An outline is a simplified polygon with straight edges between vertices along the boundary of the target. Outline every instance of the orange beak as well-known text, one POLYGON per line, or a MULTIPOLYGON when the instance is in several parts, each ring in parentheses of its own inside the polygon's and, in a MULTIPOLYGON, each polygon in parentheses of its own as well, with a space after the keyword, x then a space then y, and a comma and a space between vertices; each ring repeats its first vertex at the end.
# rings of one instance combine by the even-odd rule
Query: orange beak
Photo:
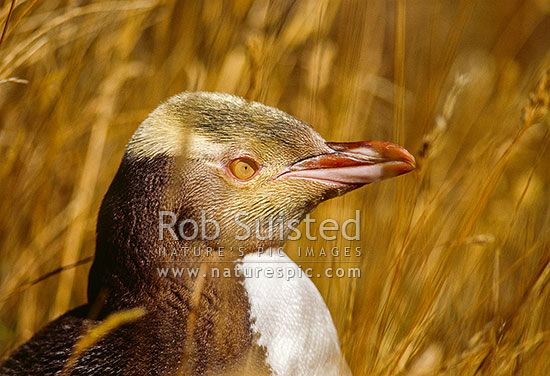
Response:
POLYGON ((405 149, 400 146, 388 142, 371 141, 367 142, 331 143, 326 144, 332 151, 328 153, 319 155, 302 160, 292 165, 289 169, 282 173, 279 177, 309 179, 327 183, 343 185, 363 185, 393 177, 412 171, 416 166, 414 157, 405 149))

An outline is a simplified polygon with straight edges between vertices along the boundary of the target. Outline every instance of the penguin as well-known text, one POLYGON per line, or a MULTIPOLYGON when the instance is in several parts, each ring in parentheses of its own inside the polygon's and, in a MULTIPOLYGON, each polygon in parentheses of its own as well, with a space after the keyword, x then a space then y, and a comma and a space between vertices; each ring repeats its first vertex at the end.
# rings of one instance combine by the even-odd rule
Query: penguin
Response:
POLYGON ((95 258, 89 273, 86 304, 66 313, 47 325, 17 349, 0 365, 0 375, 309 375, 349 375, 350 371, 341 352, 337 333, 330 312, 315 285, 285 253, 282 247, 299 222, 321 202, 371 183, 412 171, 415 167, 414 157, 402 147, 388 142, 327 142, 309 125, 277 109, 227 94, 200 92, 184 92, 169 99, 154 110, 134 133, 126 147, 120 166, 102 202, 98 216, 95 258), (67 362, 79 340, 111 314, 138 307, 146 313, 140 319, 125 323, 104 334, 67 368, 67 362))

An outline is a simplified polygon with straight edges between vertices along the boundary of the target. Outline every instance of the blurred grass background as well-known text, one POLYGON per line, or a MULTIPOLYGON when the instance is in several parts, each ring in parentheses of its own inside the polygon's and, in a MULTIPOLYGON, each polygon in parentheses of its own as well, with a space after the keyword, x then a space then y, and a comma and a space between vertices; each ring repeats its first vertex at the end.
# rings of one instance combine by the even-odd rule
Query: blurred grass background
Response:
MULTIPOLYGON (((316 219, 353 217, 356 209, 362 210, 361 241, 307 242, 288 244, 288 253, 299 260, 296 247, 362 246, 361 278, 314 279, 333 315, 347 360, 355 374, 545 375, 550 372, 550 184, 549 117, 550 77, 544 73, 550 66, 550 3, 546 0, 471 0, 451 1, 411 0, 173 1, 168 0, 110 1, 7 0, 1 6, 0 91, 0 354, 6 355, 56 315, 85 302, 88 263, 64 271, 23 290, 17 287, 94 253, 96 212, 120 161, 125 144, 139 123, 165 98, 187 89, 228 92, 275 106, 313 125, 325 138, 332 141, 383 140, 401 143, 418 158, 416 172, 371 186, 323 204, 313 215, 316 219)), ((341 256, 315 269, 348 265, 341 256)))

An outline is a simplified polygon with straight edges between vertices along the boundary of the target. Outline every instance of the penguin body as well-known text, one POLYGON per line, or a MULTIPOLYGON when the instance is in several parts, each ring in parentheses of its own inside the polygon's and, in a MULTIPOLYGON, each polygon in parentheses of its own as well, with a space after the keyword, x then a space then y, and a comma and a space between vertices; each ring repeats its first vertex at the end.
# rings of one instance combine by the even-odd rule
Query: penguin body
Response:
POLYGON ((102 203, 98 217, 96 251, 88 282, 88 304, 67 313, 45 327, 13 353, 0 367, 0 375, 56 375, 69 373, 79 375, 347 375, 349 370, 340 351, 337 334, 328 309, 315 286, 284 253, 267 254, 258 250, 280 249, 289 235, 292 227, 283 227, 279 236, 264 236, 274 217, 295 225, 321 202, 369 183, 409 172, 414 168, 414 158, 402 147, 382 142, 328 143, 306 124, 276 109, 229 95, 212 93, 183 93, 172 98, 157 108, 137 129, 127 147, 119 169, 102 203), (143 318, 122 325, 108 333, 79 356, 73 368, 68 371, 64 368, 74 346, 84 333, 113 313, 137 307, 144 308, 143 318), (262 272, 267 268, 285 268, 293 273, 267 275, 262 272), (208 220, 210 234, 198 234, 198 224, 208 220), (257 229, 256 233, 241 238, 243 226, 257 229), (228 269, 234 271, 220 276, 211 271, 228 269), (195 253, 194 249, 219 250, 195 253), (198 269, 197 275, 186 273, 198 269))
POLYGON ((340 350, 338 336, 329 311, 317 288, 302 270, 283 251, 273 252, 252 253, 244 257, 242 268, 247 270, 244 282, 250 305, 253 332, 258 334, 258 344, 266 350, 266 362, 275 375, 346 375, 350 374, 340 350), (281 271, 279 277, 269 278, 263 277, 261 273, 268 268, 281 271), (263 269, 256 272, 257 267, 263 269))

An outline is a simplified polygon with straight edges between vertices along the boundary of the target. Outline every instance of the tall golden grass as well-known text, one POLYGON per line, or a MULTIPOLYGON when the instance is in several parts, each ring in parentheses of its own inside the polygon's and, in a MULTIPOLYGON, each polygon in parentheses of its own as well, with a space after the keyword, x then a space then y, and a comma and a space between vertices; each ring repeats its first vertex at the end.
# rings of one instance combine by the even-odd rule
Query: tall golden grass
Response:
MULTIPOLYGON (((0 354, 6 355, 56 315, 85 302, 88 258, 94 254, 95 218, 101 200, 117 168, 126 142, 139 123, 164 99, 183 90, 224 91, 275 106, 313 125, 328 141, 377 139, 401 143, 417 156, 418 169, 411 174, 364 188, 323 204, 313 217, 345 219, 362 210, 361 240, 288 243, 288 253, 305 266, 308 262, 298 256, 298 247, 361 246, 361 278, 314 278, 333 315, 347 360, 355 374, 546 375, 550 370, 550 171, 549 130, 550 4, 544 0, 387 1, 383 0, 297 0, 173 1, 169 0, 99 1, 6 0, 0 9, 0 87, 0 354), (55 271, 38 283, 28 283, 55 271), (77 267, 65 267, 84 259, 77 267)), ((315 270, 348 265, 341 256, 314 266, 315 270)))

